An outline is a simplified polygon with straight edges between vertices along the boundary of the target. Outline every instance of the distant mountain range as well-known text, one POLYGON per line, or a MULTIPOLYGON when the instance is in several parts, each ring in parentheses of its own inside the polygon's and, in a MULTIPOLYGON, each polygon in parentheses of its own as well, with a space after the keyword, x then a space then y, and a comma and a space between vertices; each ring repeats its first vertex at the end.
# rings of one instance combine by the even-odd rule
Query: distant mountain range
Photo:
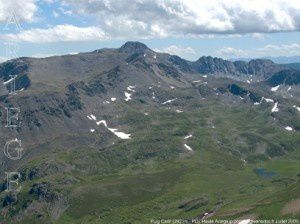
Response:
MULTIPOLYGON (((280 64, 285 64, 296 63, 300 63, 300 56, 289 56, 291 57, 285 56, 282 56, 278 57, 264 57, 261 59, 267 59, 271 60, 275 63, 280 64)), ((253 59, 251 58, 239 58, 235 59, 230 59, 233 61, 241 60, 245 61, 249 61, 253 59)))

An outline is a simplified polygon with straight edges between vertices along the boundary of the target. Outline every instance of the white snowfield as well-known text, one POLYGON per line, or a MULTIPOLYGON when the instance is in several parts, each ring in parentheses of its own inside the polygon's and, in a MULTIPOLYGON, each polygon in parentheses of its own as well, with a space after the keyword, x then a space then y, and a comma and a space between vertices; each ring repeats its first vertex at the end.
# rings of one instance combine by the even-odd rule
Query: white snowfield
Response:
POLYGON ((135 86, 131 86, 131 85, 127 87, 127 90, 130 91, 135 92, 135 86))
POLYGON ((270 99, 262 97, 261 101, 265 100, 265 101, 269 103, 270 102, 274 103, 274 100, 272 99, 270 99))
POLYGON ((192 151, 194 150, 189 146, 186 144, 184 144, 184 146, 187 150, 192 151))
POLYGON ((103 124, 108 130, 121 139, 131 139, 131 134, 127 134, 123 132, 118 131, 118 129, 109 128, 107 125, 106 121, 105 120, 101 120, 95 123, 99 126, 101 124, 103 124))
POLYGON ((185 135, 184 139, 188 139, 194 136, 191 134, 186 136, 185 135))
POLYGON ((271 88, 271 91, 275 92, 279 89, 280 85, 278 85, 276 86, 271 88))
POLYGON ((278 102, 275 102, 275 103, 271 111, 272 112, 278 112, 279 110, 278 106, 278 102))
POLYGON ((3 85, 6 85, 12 82, 15 78, 14 77, 4 82, 3 81, 3 85))
POLYGON ((178 98, 173 98, 175 99, 171 99, 166 101, 162 103, 164 105, 172 102, 176 100, 178 98))
POLYGON ((152 99, 153 99, 157 98, 155 96, 155 94, 156 93, 152 92, 152 99))
POLYGON ((126 99, 125 97, 125 101, 128 101, 132 99, 131 96, 133 94, 127 93, 129 92, 124 92, 126 99))
POLYGON ((293 131, 293 128, 289 126, 287 126, 284 128, 288 131, 293 131))
POLYGON ((89 116, 93 119, 91 120, 96 120, 96 116, 92 114, 89 116))
POLYGON ((298 107, 295 105, 293 105, 293 108, 295 108, 299 111, 297 112, 300 112, 300 107, 298 107))

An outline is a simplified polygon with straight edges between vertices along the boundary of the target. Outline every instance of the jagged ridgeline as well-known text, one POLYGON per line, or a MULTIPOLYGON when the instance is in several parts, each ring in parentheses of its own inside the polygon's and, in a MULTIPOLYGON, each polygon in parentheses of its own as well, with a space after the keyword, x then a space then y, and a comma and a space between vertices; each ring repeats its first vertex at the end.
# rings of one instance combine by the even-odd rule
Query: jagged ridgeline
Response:
POLYGON ((300 172, 300 101, 300 73, 295 65, 280 65, 264 59, 234 62, 212 57, 201 57, 196 61, 189 61, 174 55, 155 52, 140 42, 128 42, 117 49, 102 49, 91 52, 44 58, 22 58, 0 63, 0 103, 1 108, 0 147, 13 136, 20 136, 25 153, 19 163, 10 162, 1 154, 1 175, 7 170, 18 170, 21 174, 22 191, 17 194, 8 194, 4 191, 6 187, 4 177, 1 183, 0 223, 148 223, 150 218, 171 218, 202 219, 207 217, 231 219, 247 216, 265 219, 276 217, 299 218, 300 172), (6 116, 5 107, 21 107, 20 128, 8 131, 5 127, 6 116), (11 76, 15 76, 17 94, 13 97, 9 96, 11 76))

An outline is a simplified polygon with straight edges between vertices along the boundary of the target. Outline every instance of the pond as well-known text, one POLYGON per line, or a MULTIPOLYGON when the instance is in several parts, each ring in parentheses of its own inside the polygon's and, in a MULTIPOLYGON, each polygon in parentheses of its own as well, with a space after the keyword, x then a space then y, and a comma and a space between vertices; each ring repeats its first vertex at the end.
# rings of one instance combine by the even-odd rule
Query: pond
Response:
POLYGON ((276 172, 271 171, 267 171, 263 168, 257 168, 253 170, 255 171, 254 172, 258 175, 263 178, 271 178, 275 176, 276 174, 276 172))

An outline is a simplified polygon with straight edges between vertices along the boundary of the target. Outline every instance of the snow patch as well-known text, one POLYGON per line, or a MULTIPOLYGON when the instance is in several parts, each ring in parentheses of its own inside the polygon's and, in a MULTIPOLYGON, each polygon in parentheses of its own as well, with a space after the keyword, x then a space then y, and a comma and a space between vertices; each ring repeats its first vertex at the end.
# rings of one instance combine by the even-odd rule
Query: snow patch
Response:
POLYGON ((92 113, 90 116, 92 120, 96 120, 96 115, 95 117, 92 113))
POLYGON ((279 89, 280 85, 274 87, 273 88, 272 86, 271 91, 275 92, 279 89))
POLYGON ((200 80, 197 80, 193 81, 193 83, 197 83, 202 81, 200 80))
POLYGON ((152 92, 152 99, 153 99, 157 98, 155 96, 155 94, 156 93, 152 92))
POLYGON ((123 132, 118 131, 118 129, 109 128, 107 125, 106 121, 104 120, 102 120, 95 123, 99 126, 101 124, 103 124, 107 129, 118 137, 122 139, 131 139, 131 134, 127 134, 123 132))
POLYGON ((95 132, 95 129, 90 129, 90 132, 93 132, 91 133, 95 132))
POLYGON ((174 86, 170 86, 171 89, 175 89, 175 87, 174 86))
POLYGON ((192 151, 194 150, 189 146, 186 144, 184 144, 184 146, 187 150, 192 151))
POLYGON ((203 75, 204 78, 207 78, 207 75, 203 75))
POLYGON ((6 85, 12 82, 15 78, 16 77, 12 77, 12 78, 4 82, 3 81, 3 85, 6 85))
POLYGON ((287 126, 284 128, 288 131, 293 131, 293 128, 289 126, 287 126))
POLYGON ((126 99, 125 97, 125 101, 127 101, 131 100, 131 95, 133 95, 127 92, 124 92, 126 99))
POLYGON ((184 111, 176 109, 176 113, 182 113, 184 111))
POLYGON ((111 99, 112 102, 116 101, 116 99, 117 98, 113 97, 111 99))
POLYGON ((147 116, 150 114, 146 112, 146 113, 143 114, 147 116))
POLYGON ((176 100, 178 98, 173 98, 175 99, 168 100, 162 103, 164 105, 172 102, 176 100))
POLYGON ((300 112, 300 107, 298 107, 295 105, 293 105, 293 108, 295 108, 299 111, 297 112, 300 112))
POLYGON ((251 82, 250 80, 246 80, 246 81, 249 85, 251 82))
POLYGON ((264 98, 263 96, 262 100, 263 99, 267 102, 269 103, 270 102, 274 103, 274 100, 272 99, 264 98))
POLYGON ((273 107, 271 111, 274 112, 278 112, 279 110, 278 106, 278 102, 276 102, 273 107))
POLYGON ((194 136, 191 134, 186 136, 185 135, 184 139, 188 139, 194 136))
POLYGON ((131 86, 131 85, 127 87, 127 89, 128 91, 135 92, 135 88, 134 90, 135 86, 131 86))

